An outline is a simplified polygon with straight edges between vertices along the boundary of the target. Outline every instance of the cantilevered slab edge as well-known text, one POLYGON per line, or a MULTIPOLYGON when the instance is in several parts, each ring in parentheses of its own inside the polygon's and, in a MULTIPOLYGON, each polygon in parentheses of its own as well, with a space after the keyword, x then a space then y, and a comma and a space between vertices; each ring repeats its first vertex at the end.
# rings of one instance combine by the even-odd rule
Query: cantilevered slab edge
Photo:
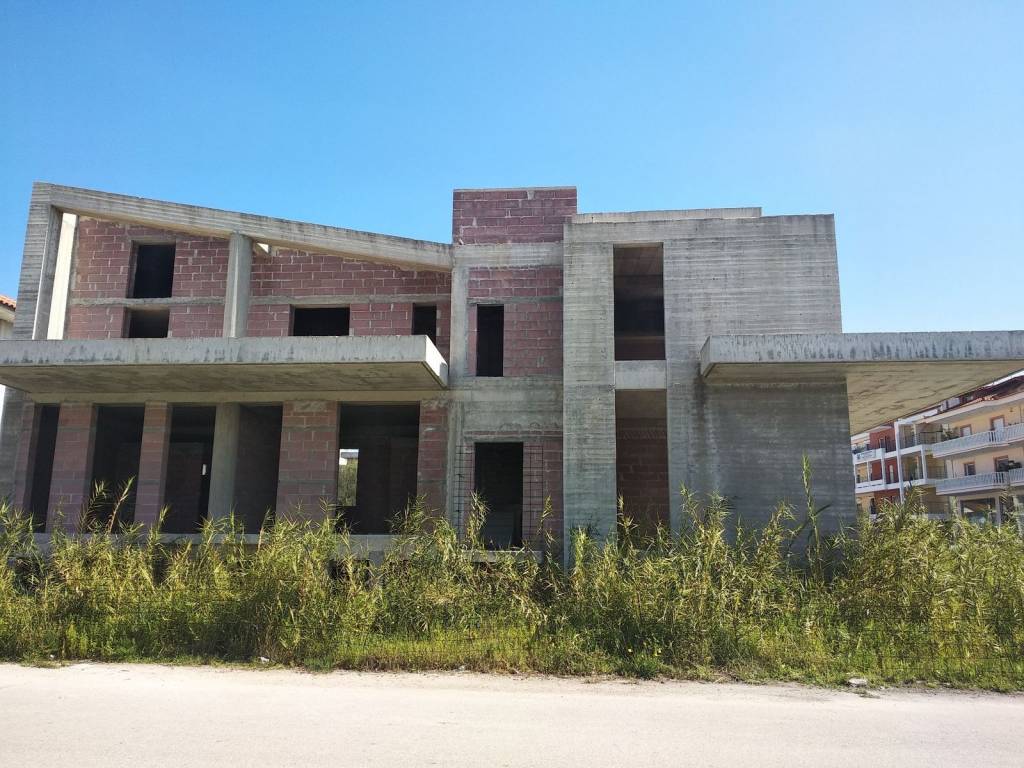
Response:
POLYGON ((710 384, 806 383, 846 379, 852 431, 856 432, 908 414, 1024 368, 1024 331, 1003 331, 926 333, 798 334, 721 335, 709 337, 700 352, 701 375, 710 384))
POLYGON ((358 337, 218 338, 31 341, 0 341, 0 382, 31 394, 182 391, 295 392, 341 390, 441 390, 447 386, 449 366, 427 336, 368 336, 358 337))

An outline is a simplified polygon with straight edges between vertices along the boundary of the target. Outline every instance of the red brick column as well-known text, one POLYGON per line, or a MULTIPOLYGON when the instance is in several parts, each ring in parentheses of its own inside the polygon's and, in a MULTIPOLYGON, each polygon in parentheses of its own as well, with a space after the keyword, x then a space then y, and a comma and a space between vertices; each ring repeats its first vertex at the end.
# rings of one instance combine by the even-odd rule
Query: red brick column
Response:
POLYGON ((58 525, 72 531, 78 531, 84 504, 89 500, 96 421, 96 407, 90 403, 63 403, 60 409, 50 491, 47 531, 53 531, 58 525))
POLYGON ((164 502, 167 464, 170 432, 171 408, 169 404, 164 402, 146 403, 141 446, 135 508, 135 522, 148 526, 155 525, 159 517, 160 510, 164 502))
POLYGON ((337 501, 339 433, 339 408, 337 402, 323 401, 291 401, 283 404, 277 504, 276 514, 279 519, 316 519, 322 515, 322 500, 326 500, 333 508, 337 501))
POLYGON ((448 421, 448 406, 446 402, 434 401, 423 401, 420 406, 417 464, 417 494, 424 497, 427 511, 445 513, 445 485, 447 465, 448 421))

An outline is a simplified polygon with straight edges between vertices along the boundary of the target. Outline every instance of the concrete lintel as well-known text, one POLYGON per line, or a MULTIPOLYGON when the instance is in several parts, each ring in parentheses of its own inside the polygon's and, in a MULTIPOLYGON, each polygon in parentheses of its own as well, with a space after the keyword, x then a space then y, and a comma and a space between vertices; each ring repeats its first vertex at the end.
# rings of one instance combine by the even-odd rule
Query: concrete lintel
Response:
POLYGON ((1006 331, 921 333, 790 334, 726 335, 709 337, 700 352, 700 373, 709 384, 733 384, 752 385, 785 382, 808 383, 843 380, 847 383, 852 432, 857 432, 913 412, 1024 368, 1024 331, 1006 331))
POLYGON ((447 363, 427 336, 368 336, 358 337, 215 338, 31 341, 0 341, 0 382, 35 395, 75 391, 98 392, 230 391, 251 392, 330 390, 374 390, 378 391, 439 390, 447 387, 447 363))
POLYGON ((665 360, 653 360, 649 361, 615 361, 615 390, 664 390, 667 386, 667 368, 665 360))
POLYGON ((453 246, 453 262, 459 266, 504 267, 512 267, 561 266, 563 262, 563 245, 560 241, 551 243, 514 243, 457 245, 453 246))
POLYGON ((112 220, 164 229, 228 238, 235 232, 256 241, 276 246, 358 258, 422 270, 451 271, 451 245, 264 216, 168 202, 38 182, 34 188, 48 198, 49 204, 62 211, 107 220, 112 220))

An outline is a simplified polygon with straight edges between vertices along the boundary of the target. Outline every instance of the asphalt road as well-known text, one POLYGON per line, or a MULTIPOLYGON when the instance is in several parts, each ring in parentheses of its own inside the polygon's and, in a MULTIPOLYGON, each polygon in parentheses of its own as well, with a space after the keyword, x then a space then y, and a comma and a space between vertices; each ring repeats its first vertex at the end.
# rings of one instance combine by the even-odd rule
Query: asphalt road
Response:
POLYGON ((816 766, 969 766, 973 768, 1024 765, 1024 696, 967 693, 883 690, 866 695, 793 686, 567 680, 455 674, 309 674, 293 671, 83 664, 53 670, 0 664, 0 766, 175 766, 501 766, 816 766))

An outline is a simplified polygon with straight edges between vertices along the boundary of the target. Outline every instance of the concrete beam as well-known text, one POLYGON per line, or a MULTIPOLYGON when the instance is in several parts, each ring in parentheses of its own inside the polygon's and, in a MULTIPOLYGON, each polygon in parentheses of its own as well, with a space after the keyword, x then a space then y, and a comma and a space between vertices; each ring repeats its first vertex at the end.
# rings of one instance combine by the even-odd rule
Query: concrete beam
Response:
POLYGON ((649 361, 615 361, 615 390, 665 390, 667 383, 667 366, 665 360, 653 360, 649 361))
POLYGON ((106 220, 111 220, 158 228, 227 238, 235 233, 275 246, 357 258, 422 270, 451 271, 451 245, 282 219, 174 203, 38 182, 36 187, 48 197, 49 203, 63 211, 106 220))
POLYGON ((1024 331, 994 331, 990 332, 821 334, 710 335, 700 352, 700 374, 710 385, 745 383, 847 381, 851 429, 855 433, 911 413, 1024 368, 1024 331))

